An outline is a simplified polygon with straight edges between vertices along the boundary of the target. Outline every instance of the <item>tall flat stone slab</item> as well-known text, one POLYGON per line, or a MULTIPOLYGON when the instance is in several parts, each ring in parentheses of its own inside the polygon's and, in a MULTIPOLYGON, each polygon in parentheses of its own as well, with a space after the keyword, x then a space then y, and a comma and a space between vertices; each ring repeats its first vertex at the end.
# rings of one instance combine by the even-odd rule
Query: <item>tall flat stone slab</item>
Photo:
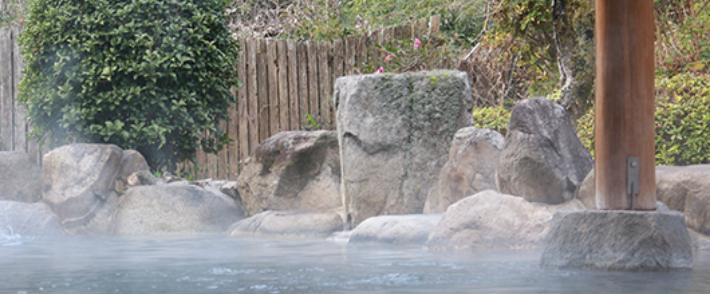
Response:
POLYGON ((446 161, 452 139, 457 130, 472 124, 471 108, 472 99, 469 81, 466 73, 455 71, 429 71, 394 75, 381 74, 341 77, 336 81, 334 99, 340 148, 343 181, 341 190, 349 224, 353 227, 365 219, 376 215, 421 213, 428 193, 446 161))
POLYGON ((613 270, 653 270, 686 269, 692 268, 692 249, 690 236, 686 228, 683 214, 675 211, 632 211, 610 210, 585 210, 581 211, 559 211, 554 215, 541 260, 541 266, 563 268, 583 268, 613 270))
POLYGON ((556 204, 571 200, 576 190, 593 167, 593 161, 589 151, 582 145, 568 116, 562 106, 546 98, 532 98, 519 101, 512 111, 503 149, 500 156, 500 163, 497 173, 497 185, 501 193, 520 196, 529 201, 556 204))
POLYGON ((442 169, 437 182, 428 195, 424 208, 424 213, 443 213, 452 204, 466 197, 485 190, 497 190, 495 176, 504 142, 504 136, 497 131, 472 127, 466 127, 457 131, 453 140, 448 160, 442 169))

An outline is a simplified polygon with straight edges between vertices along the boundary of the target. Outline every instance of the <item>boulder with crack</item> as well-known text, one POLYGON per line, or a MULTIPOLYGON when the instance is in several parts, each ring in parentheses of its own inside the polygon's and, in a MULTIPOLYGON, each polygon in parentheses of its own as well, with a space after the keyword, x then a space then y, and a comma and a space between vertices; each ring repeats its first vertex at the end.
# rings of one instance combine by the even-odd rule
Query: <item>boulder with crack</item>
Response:
POLYGON ((250 216, 266 210, 311 210, 328 209, 342 206, 340 191, 340 161, 336 133, 331 131, 290 131, 279 133, 267 139, 257 147, 253 156, 248 159, 243 170, 237 180, 237 187, 245 212, 250 216))

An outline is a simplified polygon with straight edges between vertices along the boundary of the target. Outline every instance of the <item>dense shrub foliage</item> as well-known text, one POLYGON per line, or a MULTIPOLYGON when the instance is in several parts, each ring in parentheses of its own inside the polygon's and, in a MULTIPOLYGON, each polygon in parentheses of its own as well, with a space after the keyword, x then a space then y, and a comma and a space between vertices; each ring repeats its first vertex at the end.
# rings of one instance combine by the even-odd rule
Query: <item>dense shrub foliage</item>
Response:
POLYGON ((510 111, 502 106, 496 107, 482 107, 473 109, 473 115, 476 127, 481 128, 495 130, 499 132, 505 136, 507 133, 507 129, 510 117, 510 111))
POLYGON ((229 139, 219 127, 219 121, 228 119, 228 109, 234 99, 229 90, 238 83, 233 66, 236 60, 238 47, 231 37, 223 12, 227 3, 221 0, 134 0, 130 1, 108 0, 34 0, 21 39, 24 59, 27 65, 21 87, 20 99, 27 107, 29 120, 37 134, 49 140, 50 145, 77 142, 112 143, 125 148, 137 149, 146 156, 152 168, 165 167, 172 170, 177 162, 192 159, 200 145, 208 152, 216 152, 229 139))
POLYGON ((656 163, 662 165, 682 165, 710 163, 710 77, 706 75, 695 75, 687 73, 677 75, 670 78, 664 78, 657 80, 658 93, 655 118, 656 122, 656 163))

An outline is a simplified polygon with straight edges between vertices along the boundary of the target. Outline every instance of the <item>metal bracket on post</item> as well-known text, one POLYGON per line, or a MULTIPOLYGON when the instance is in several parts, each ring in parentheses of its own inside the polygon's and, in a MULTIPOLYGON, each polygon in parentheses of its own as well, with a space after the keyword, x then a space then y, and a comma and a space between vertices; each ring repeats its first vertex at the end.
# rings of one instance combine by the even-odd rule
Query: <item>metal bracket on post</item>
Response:
POLYGON ((631 210, 635 209, 635 197, 639 192, 639 157, 627 157, 627 193, 631 198, 631 210))

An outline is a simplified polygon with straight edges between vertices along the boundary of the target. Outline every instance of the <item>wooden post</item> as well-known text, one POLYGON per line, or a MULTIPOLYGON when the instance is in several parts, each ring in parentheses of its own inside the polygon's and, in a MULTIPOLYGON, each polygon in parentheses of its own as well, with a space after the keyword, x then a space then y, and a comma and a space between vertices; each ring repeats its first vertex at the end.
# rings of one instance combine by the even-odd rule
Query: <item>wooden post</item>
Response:
POLYGON ((652 210, 656 209, 655 179, 654 130, 654 25, 653 0, 629 0, 625 1, 597 0, 595 4, 596 10, 596 128, 595 132, 596 178, 596 209, 621 209, 652 210), (633 197, 627 193, 627 185, 628 157, 638 157, 638 194, 633 197))

